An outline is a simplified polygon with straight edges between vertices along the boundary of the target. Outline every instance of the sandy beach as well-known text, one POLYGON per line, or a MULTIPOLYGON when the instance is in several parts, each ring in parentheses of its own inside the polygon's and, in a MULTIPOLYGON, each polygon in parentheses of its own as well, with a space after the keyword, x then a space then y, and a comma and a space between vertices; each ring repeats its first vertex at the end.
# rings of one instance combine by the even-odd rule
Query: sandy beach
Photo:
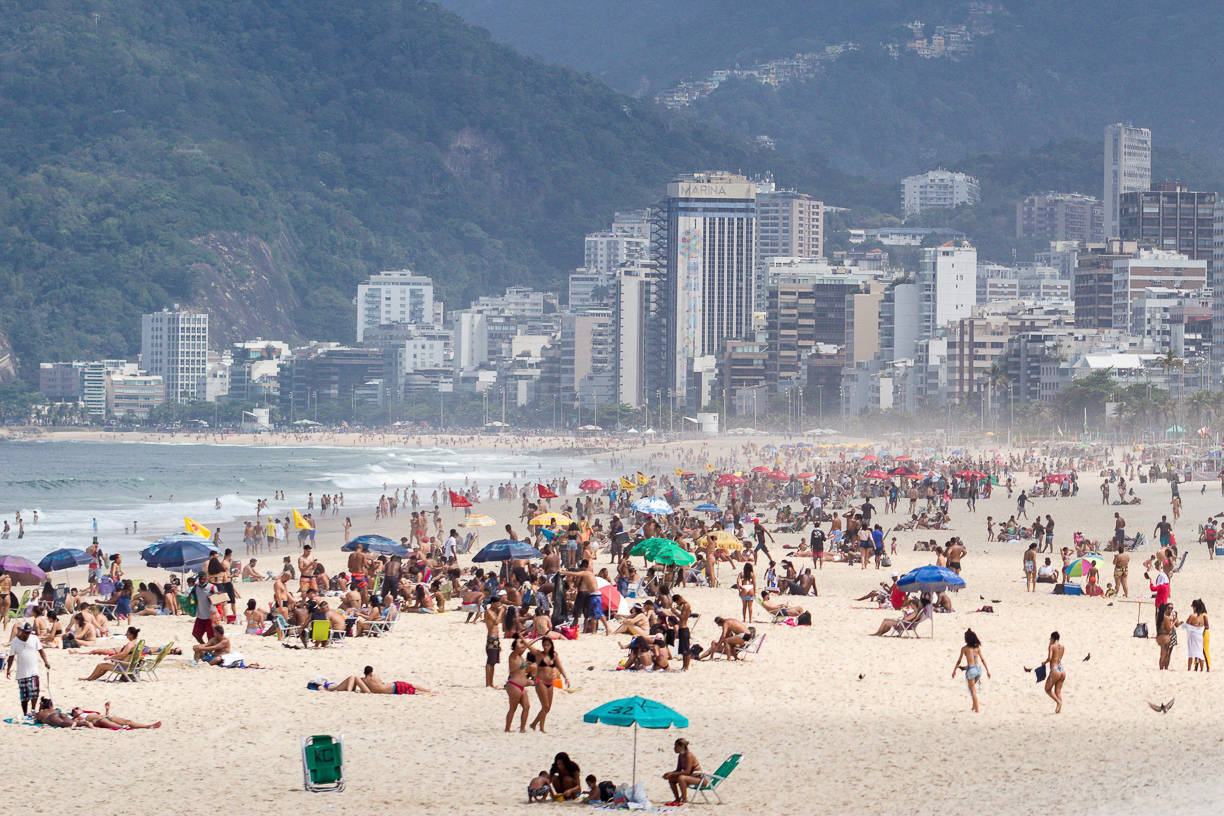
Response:
MULTIPOLYGON (((465 625, 463 614, 403 615, 391 635, 348 640, 342 647, 307 651, 285 649, 274 639, 234 634, 235 648, 263 670, 190 666, 186 657, 168 658, 157 682, 103 684, 77 681, 99 658, 51 650, 51 694, 58 705, 100 709, 106 699, 125 717, 165 723, 157 732, 74 732, 0 724, 11 750, 0 794, 35 813, 63 813, 63 802, 33 792, 65 789, 65 758, 108 755, 98 782, 71 783, 74 809, 101 814, 127 812, 133 799, 149 807, 175 803, 272 814, 327 808, 340 812, 513 813, 566 805, 525 806, 525 786, 561 750, 602 780, 629 781, 632 731, 582 722, 582 714, 608 700, 638 694, 664 702, 690 718, 689 729, 639 732, 638 775, 656 803, 670 798, 661 774, 673 767, 672 740, 683 735, 708 771, 733 752, 744 754, 740 767, 721 789, 724 813, 1017 813, 1069 810, 1080 813, 1208 812, 1222 784, 1202 771, 1221 741, 1218 673, 1187 673, 1183 644, 1175 648, 1171 671, 1157 672, 1157 645, 1131 636, 1138 616, 1153 625, 1152 604, 1026 592, 1020 566, 1024 544, 986 542, 985 516, 1006 519, 1016 506, 1000 488, 972 515, 955 500, 951 530, 901 532, 893 569, 879 571, 829 563, 817 575, 819 597, 798 599, 814 616, 812 628, 755 624, 767 636, 758 654, 741 663, 701 661, 685 673, 616 672, 617 638, 591 634, 557 644, 576 692, 557 696, 546 733, 502 733, 507 694, 484 688, 484 627, 465 625), (917 640, 868 637, 888 613, 853 600, 889 576, 933 561, 933 553, 911 551, 915 539, 964 537, 966 590, 954 596, 957 612, 938 615, 917 640), (348 790, 337 796, 302 791, 298 739, 308 734, 341 734, 346 739, 348 790), (405 680, 435 691, 426 698, 317 693, 305 687, 316 674, 338 681, 370 664, 385 679, 405 680), (1054 628, 1067 648, 1064 713, 1054 716, 1052 703, 1022 667, 1039 663, 1054 628), (964 680, 952 672, 966 626, 978 632, 993 677, 983 683, 981 714, 971 713, 964 680), (1173 698, 1176 709, 1162 716, 1147 704, 1173 698), (993 615, 969 611, 991 603, 993 615)), ((1073 530, 1107 538, 1115 509, 1147 537, 1170 503, 1167 483, 1134 485, 1144 504, 1123 509, 1101 505, 1096 472, 1083 474, 1078 498, 1036 500, 1028 512, 1052 513, 1059 526, 1055 547, 1069 545, 1073 530)), ((1184 509, 1175 533, 1189 559, 1173 581, 1173 601, 1184 618, 1197 597, 1215 614, 1224 559, 1211 562, 1194 535, 1199 522, 1222 509, 1218 484, 1183 484, 1184 509)), ((342 518, 352 516, 355 532, 405 536, 407 515, 374 522, 371 508, 348 507, 320 523, 316 543, 330 572, 343 567, 342 518)), ((714 636, 714 615, 739 616, 740 605, 724 564, 721 588, 683 590, 701 616, 692 638, 704 646, 714 636)), ((722 460, 745 442, 734 438, 620 452, 620 461, 722 460)), ((134 618, 151 644, 173 640, 189 652, 190 617, 134 618)), ((518 503, 484 502, 476 508, 499 522, 480 531, 486 542, 508 521, 521 531, 518 503)), ((1131 599, 1149 599, 1140 563, 1153 549, 1136 551, 1131 570, 1131 599)), ((239 592, 264 604, 271 598, 270 583, 242 583, 239 592)), ((0 700, 5 717, 18 713, 15 683, 8 683, 0 700)), ((293 546, 258 556, 263 568, 299 551, 293 546)), ((774 554, 798 543, 798 536, 778 534, 774 554)), ((138 581, 153 572, 130 564, 126 576, 138 581)), ((447 528, 460 521, 461 511, 446 511, 447 528)), ((885 528, 902 516, 884 515, 885 528)), ((505 656, 496 679, 505 681, 505 656)))

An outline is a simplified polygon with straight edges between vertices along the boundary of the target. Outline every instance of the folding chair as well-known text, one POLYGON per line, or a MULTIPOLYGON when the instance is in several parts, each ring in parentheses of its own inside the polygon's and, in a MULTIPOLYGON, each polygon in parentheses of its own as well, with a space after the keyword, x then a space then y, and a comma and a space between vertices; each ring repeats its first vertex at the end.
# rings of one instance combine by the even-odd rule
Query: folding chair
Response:
POLYGON ((709 803, 708 793, 713 793, 719 805, 723 803, 717 789, 731 774, 736 768, 743 755, 738 753, 732 755, 719 766, 713 774, 701 773, 701 782, 689 785, 689 789, 701 793, 705 802, 709 803))
POLYGON ((315 735, 301 739, 304 789, 311 792, 343 791, 346 784, 343 768, 343 738, 326 735, 315 735))

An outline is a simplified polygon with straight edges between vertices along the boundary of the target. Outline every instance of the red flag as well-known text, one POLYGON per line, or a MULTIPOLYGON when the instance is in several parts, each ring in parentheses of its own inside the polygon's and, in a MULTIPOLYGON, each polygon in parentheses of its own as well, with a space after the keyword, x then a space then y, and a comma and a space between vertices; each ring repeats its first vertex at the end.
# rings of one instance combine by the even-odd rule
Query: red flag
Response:
POLYGON ((450 502, 452 507, 471 507, 472 505, 468 498, 453 491, 449 491, 450 497, 450 502))
POLYGON ((543 499, 553 499, 558 497, 556 493, 543 484, 537 484, 537 489, 539 497, 543 499))

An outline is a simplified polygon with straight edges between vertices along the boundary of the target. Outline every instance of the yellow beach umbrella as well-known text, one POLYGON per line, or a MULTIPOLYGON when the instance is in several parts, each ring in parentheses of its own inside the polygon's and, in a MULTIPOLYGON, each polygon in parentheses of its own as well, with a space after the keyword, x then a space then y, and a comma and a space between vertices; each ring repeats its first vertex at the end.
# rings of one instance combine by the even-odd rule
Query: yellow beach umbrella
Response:
POLYGON ((483 527, 495 525, 495 520, 490 516, 482 514, 473 514, 465 517, 459 524, 459 526, 466 527, 483 527))
POLYGON ((728 550, 737 551, 742 550, 744 546, 743 542, 733 534, 724 530, 719 530, 714 533, 715 545, 728 550))
POLYGON ((554 512, 549 512, 536 516, 529 521, 530 525, 542 526, 557 525, 568 525, 573 520, 562 514, 554 512))

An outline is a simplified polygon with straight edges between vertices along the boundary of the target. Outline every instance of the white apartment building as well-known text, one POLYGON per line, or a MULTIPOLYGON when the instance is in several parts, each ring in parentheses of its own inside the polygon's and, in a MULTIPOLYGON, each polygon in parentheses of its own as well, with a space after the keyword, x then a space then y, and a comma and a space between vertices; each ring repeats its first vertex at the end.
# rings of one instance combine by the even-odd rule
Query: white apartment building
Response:
POLYGON ((937 247, 924 248, 920 264, 918 279, 923 332, 923 337, 932 337, 938 329, 954 321, 970 316, 977 301, 977 249, 966 242, 958 244, 948 242, 937 247))
POLYGON ((367 282, 358 285, 356 338, 358 343, 363 341, 366 330, 380 326, 398 324, 432 325, 435 317, 434 285, 429 277, 415 274, 409 270, 393 270, 371 275, 367 282))
POLYGON ((1207 287, 1207 259, 1193 260, 1179 253, 1153 249, 1141 249, 1132 257, 1113 261, 1113 327, 1132 332, 1133 301, 1150 287, 1197 292, 1207 287))
POLYGON ((902 215, 907 218, 929 209, 949 209, 965 204, 976 204, 980 202, 980 185, 977 178, 964 173, 939 169, 907 177, 902 180, 902 215))
POLYGON ((1104 132, 1104 232, 1106 238, 1120 237, 1119 223, 1120 197, 1123 193, 1148 191, 1151 185, 1151 129, 1136 127, 1121 122, 1107 125, 1104 132))
POLYGON ((207 391, 209 320, 208 314, 180 311, 176 309, 142 315, 142 368, 150 374, 162 376, 164 383, 166 401, 179 403, 205 399, 207 391))
POLYGON ((584 267, 589 271, 609 275, 613 274, 621 264, 641 261, 647 257, 649 246, 648 238, 642 236, 612 231, 587 234, 584 244, 584 267))

